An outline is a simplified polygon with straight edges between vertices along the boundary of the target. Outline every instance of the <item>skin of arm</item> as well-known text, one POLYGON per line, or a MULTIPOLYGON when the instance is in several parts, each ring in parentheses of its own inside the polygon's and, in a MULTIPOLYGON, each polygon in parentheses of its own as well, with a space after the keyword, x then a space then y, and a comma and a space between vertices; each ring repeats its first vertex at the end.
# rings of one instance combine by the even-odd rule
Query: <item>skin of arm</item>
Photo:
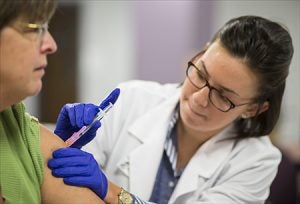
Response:
POLYGON ((105 202, 112 204, 118 204, 118 195, 120 194, 121 190, 121 188, 113 183, 109 181, 108 182, 108 189, 107 194, 104 200, 105 200, 105 202))
POLYGON ((59 204, 70 203, 74 204, 87 203, 104 203, 94 192, 87 188, 81 187, 72 186, 64 184, 63 179, 54 177, 51 173, 51 170, 48 168, 47 163, 50 158, 52 158, 52 153, 55 149, 66 147, 65 143, 57 136, 49 130, 44 126, 40 124, 40 146, 44 161, 44 176, 43 183, 41 188, 41 192, 42 202, 44 204, 61 203, 59 204))

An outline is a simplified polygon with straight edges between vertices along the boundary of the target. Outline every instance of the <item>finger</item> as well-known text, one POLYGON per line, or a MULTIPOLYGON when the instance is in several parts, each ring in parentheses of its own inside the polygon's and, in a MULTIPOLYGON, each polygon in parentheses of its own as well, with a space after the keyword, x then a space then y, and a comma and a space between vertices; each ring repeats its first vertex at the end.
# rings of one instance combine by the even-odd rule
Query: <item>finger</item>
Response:
POLYGON ((97 130, 101 125, 100 121, 96 121, 95 123, 88 132, 72 145, 71 146, 71 147, 78 148, 78 145, 83 144, 83 143, 86 144, 90 142, 96 135, 96 132, 97 130))
POLYGON ((83 119, 84 110, 85 104, 79 104, 74 107, 75 113, 76 123, 76 127, 80 128, 84 126, 83 119))
POLYGON ((91 175, 89 169, 86 167, 67 167, 65 168, 59 168, 52 170, 52 174, 57 177, 67 177, 84 176, 89 176, 91 175))
POLYGON ((74 177, 67 177, 63 179, 66 184, 71 185, 77 186, 90 187, 91 184, 88 178, 83 176, 78 176, 74 177))
POLYGON ((80 150, 76 148, 61 148, 57 150, 55 150, 52 154, 53 158, 72 157, 75 156, 84 156, 88 154, 90 154, 86 152, 81 150, 80 150))
POLYGON ((103 109, 109 105, 109 103, 115 104, 115 103, 118 98, 120 93, 120 89, 118 88, 117 88, 113 90, 106 99, 103 100, 99 106, 99 108, 103 110, 103 109))
POLYGON ((97 131, 101 126, 101 122, 100 121, 96 121, 93 125, 88 132, 92 133, 97 131))
POLYGON ((84 115, 83 120, 84 118, 84 124, 87 125, 91 124, 91 123, 96 115, 99 111, 99 108, 93 104, 86 104, 85 107, 84 115))
POLYGON ((85 166, 89 166, 89 164, 87 160, 83 157, 79 157, 73 156, 75 157, 70 157, 56 158, 50 159, 48 162, 48 167, 52 169, 64 167, 72 167, 85 166))
POLYGON ((70 122, 72 127, 76 127, 76 120, 75 109, 74 107, 78 104, 67 104, 65 108, 65 112, 66 111, 70 122))

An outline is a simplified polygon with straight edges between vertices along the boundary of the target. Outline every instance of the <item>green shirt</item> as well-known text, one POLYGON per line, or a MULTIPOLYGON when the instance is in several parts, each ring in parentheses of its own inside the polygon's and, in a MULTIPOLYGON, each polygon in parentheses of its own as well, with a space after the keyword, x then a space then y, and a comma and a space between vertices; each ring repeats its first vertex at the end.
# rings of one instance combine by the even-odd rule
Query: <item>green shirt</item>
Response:
POLYGON ((4 199, 6 204, 20 204, 18 203, 30 204, 41 203, 41 194, 40 189, 43 178, 43 160, 40 148, 40 133, 38 120, 25 112, 25 108, 23 104, 19 103, 8 108, 0 113, 0 190, 1 194, 4 199))

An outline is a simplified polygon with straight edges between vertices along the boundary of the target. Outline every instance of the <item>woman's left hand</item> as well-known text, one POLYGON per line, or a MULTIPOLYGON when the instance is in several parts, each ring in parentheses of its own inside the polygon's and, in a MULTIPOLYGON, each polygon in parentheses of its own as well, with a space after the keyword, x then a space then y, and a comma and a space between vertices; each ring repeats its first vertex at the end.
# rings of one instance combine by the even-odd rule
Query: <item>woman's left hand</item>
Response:
POLYGON ((83 151, 79 149, 73 148, 62 148, 53 152, 53 158, 48 161, 48 167, 52 170, 52 174, 56 177, 63 177, 64 183, 71 185, 78 186, 87 187, 94 191, 103 201, 107 193, 108 187, 108 182, 106 177, 98 165, 92 154, 83 151))

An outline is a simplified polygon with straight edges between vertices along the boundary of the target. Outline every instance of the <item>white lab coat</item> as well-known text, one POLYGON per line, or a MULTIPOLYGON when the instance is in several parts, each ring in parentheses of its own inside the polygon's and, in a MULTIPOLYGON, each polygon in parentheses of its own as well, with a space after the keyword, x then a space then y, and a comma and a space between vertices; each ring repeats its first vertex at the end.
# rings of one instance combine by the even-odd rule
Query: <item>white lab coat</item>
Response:
MULTIPOLYGON (((133 81, 120 84, 121 94, 115 105, 102 122, 102 126, 97 136, 90 144, 86 146, 85 150, 92 153, 109 179, 142 199, 146 201, 150 198, 163 151, 163 147, 167 133, 167 128, 172 113, 179 99, 180 89, 177 84, 171 84, 161 85, 154 82, 133 81)), ((232 127, 229 127, 206 142, 199 148, 186 167, 168 203, 251 203, 255 204, 262 203, 268 197, 270 185, 276 174, 281 155, 278 149, 273 146, 267 136, 256 138, 243 139, 238 142, 231 140, 221 140, 227 136, 227 131, 232 127)))

